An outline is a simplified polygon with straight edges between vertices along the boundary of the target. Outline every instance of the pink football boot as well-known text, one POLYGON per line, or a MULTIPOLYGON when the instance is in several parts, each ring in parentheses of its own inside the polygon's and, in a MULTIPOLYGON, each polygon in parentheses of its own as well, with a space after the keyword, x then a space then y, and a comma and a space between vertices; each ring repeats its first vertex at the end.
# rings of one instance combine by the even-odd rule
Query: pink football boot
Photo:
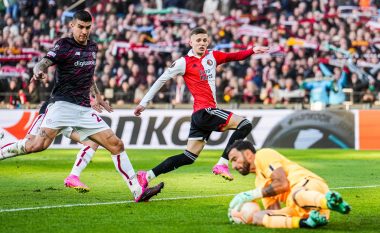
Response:
POLYGON ((64 185, 69 188, 73 188, 74 189, 80 193, 85 193, 90 191, 90 189, 84 184, 80 181, 78 176, 73 175, 69 175, 64 181, 64 185))
POLYGON ((212 171, 215 175, 219 175, 223 177, 225 179, 231 181, 233 180, 233 176, 231 174, 229 170, 228 165, 218 165, 218 164, 214 166, 212 171))

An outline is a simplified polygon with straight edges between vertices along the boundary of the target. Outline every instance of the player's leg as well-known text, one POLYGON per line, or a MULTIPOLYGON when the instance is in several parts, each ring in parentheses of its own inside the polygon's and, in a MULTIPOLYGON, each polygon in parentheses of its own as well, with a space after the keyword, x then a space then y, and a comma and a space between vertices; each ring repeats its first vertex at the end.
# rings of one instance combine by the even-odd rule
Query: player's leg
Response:
POLYGON ((253 219, 253 224, 259 226, 263 226, 267 228, 314 228, 326 225, 328 221, 326 217, 315 210, 311 211, 308 217, 300 217, 284 214, 284 212, 281 208, 281 210, 276 210, 266 211, 268 210, 260 211, 255 213, 253 219))
POLYGON ((326 183, 318 179, 309 178, 302 182, 303 183, 302 187, 294 188, 294 192, 293 189, 290 194, 292 199, 288 201, 291 203, 292 201, 301 208, 305 208, 309 209, 314 208, 323 209, 326 213, 328 219, 329 215, 328 210, 331 210, 339 212, 343 214, 347 214, 350 212, 351 208, 347 202, 343 201, 343 199, 339 193, 332 191, 330 191, 326 183))
POLYGON ((61 105, 65 103, 63 101, 59 101, 49 105, 44 114, 41 114, 41 119, 40 128, 37 135, 33 140, 23 139, 16 142, 1 149, 0 152, 1 157, 5 158, 12 157, 19 155, 37 152, 44 150, 49 147, 49 146, 60 131, 60 129, 64 128, 67 122, 72 123, 77 121, 77 120, 73 114, 77 114, 77 111, 69 109, 61 105), (66 111, 62 111, 63 108, 66 111), (67 121, 71 119, 71 122, 67 121))
POLYGON ((105 148, 112 153, 112 159, 117 170, 123 178, 134 196, 136 202, 145 201, 149 200, 153 196, 159 193, 163 187, 163 183, 160 184, 151 188, 142 187, 138 181, 137 177, 127 154, 124 150, 124 145, 122 141, 115 135, 111 129, 108 129, 92 135, 89 138, 105 148))
MULTIPOLYGON (((213 173, 216 175, 221 175, 224 179, 229 180, 234 180, 229 170, 228 166, 228 162, 229 162, 227 153, 230 146, 237 140, 243 139, 251 132, 252 128, 252 123, 248 120, 242 117, 232 113, 229 113, 228 119, 223 127, 220 128, 220 131, 231 130, 231 129, 235 130, 231 136, 225 148, 221 157, 217 163, 213 168, 213 173)), ((222 110, 217 110, 226 114, 228 113, 228 111, 222 110)))
POLYGON ((204 140, 190 140, 190 137, 187 144, 187 149, 182 153, 172 156, 166 159, 161 163, 152 169, 146 172, 144 171, 138 171, 138 178, 141 184, 146 185, 153 179, 162 174, 167 173, 185 165, 189 165, 193 163, 197 158, 201 151, 202 151, 205 144, 204 140))
POLYGON ((80 120, 75 124, 77 125, 76 130, 80 136, 80 141, 83 141, 88 138, 107 149, 112 155, 112 159, 117 170, 125 181, 137 202, 149 200, 149 198, 158 193, 164 185, 162 184, 152 188, 146 188, 141 186, 138 181, 132 165, 124 149, 124 144, 114 133, 110 128, 93 109, 77 106, 78 110, 82 113, 80 120))
MULTIPOLYGON (((38 135, 39 130, 41 125, 44 114, 39 114, 33 122, 24 139, 29 140, 31 141, 35 139, 36 135, 38 135)), ((10 146, 16 142, 14 142, 5 145, 1 147, 0 148, 0 160, 16 156, 19 154, 8 154, 8 157, 2 156, 2 152, 1 150, 4 149, 4 150, 10 146)))
POLYGON ((187 149, 183 153, 169 157, 161 163, 151 170, 147 172, 141 171, 138 172, 138 178, 141 184, 146 185, 153 179, 161 174, 169 172, 182 166, 192 164, 197 158, 202 150, 203 150, 204 146, 211 134, 212 130, 208 130, 208 127, 211 125, 209 121, 210 117, 206 110, 200 110, 191 115, 191 125, 187 145, 187 149))
POLYGON ((98 144, 90 140, 86 140, 82 142, 80 142, 80 135, 70 127, 62 130, 62 134, 66 137, 70 138, 74 141, 79 142, 82 144, 82 147, 77 154, 76 161, 75 161, 69 176, 65 177, 64 184, 66 187, 73 188, 80 193, 84 193, 90 191, 87 185, 81 182, 79 177, 82 172, 87 166, 91 160, 94 154, 98 147, 98 144))
POLYGON ((34 137, 33 137, 32 141, 27 138, 22 139, 14 143, 8 144, 4 146, 0 149, 0 160, 26 154, 38 152, 42 151, 48 148, 50 144, 51 144, 58 133, 59 131, 58 129, 42 128, 41 128, 38 135, 34 137))

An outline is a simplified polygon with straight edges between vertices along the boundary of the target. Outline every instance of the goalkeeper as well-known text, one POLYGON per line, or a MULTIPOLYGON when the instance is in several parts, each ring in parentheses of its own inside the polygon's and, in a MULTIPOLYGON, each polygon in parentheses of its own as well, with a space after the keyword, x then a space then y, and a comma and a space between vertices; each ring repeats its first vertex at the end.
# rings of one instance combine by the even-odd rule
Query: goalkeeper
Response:
POLYGON ((334 191, 330 191, 325 181, 320 177, 312 172, 289 160, 278 152, 272 149, 262 149, 257 152, 251 142, 239 140, 234 142, 229 149, 228 154, 233 168, 243 175, 247 175, 250 173, 256 173, 255 185, 256 189, 240 193, 235 196, 230 203, 228 213, 231 221, 231 209, 239 210, 243 204, 261 198, 264 206, 265 210, 256 212, 254 216, 253 224, 263 226, 270 228, 315 228, 327 224, 330 210, 336 211, 344 214, 348 214, 352 208, 342 199, 340 194, 334 191), (284 208, 279 207, 281 203, 285 204, 284 208))

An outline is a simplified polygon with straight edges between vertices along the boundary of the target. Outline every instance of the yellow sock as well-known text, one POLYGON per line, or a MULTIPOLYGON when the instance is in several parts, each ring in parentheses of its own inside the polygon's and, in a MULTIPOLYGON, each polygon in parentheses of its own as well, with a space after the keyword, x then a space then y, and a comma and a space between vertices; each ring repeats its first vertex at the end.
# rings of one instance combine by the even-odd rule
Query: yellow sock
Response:
POLYGON ((299 228, 300 217, 292 217, 284 215, 276 214, 278 215, 270 214, 266 214, 263 219, 263 225, 268 228, 299 228))

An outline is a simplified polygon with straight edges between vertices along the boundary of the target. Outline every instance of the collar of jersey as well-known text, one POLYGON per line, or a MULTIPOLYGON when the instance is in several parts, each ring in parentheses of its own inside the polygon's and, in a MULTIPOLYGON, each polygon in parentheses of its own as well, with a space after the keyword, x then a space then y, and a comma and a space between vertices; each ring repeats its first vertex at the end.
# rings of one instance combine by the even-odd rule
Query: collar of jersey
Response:
MULTIPOLYGON (((193 57, 197 58, 199 57, 196 57, 192 49, 188 52, 187 56, 188 54, 189 57, 193 57)), ((209 50, 206 50, 205 54, 198 59, 200 59, 206 56, 209 52, 209 50)))
POLYGON ((91 41, 87 40, 87 44, 85 45, 80 44, 75 40, 73 36, 70 37, 70 38, 73 42, 73 43, 79 47, 84 48, 86 48, 90 42, 91 41))

